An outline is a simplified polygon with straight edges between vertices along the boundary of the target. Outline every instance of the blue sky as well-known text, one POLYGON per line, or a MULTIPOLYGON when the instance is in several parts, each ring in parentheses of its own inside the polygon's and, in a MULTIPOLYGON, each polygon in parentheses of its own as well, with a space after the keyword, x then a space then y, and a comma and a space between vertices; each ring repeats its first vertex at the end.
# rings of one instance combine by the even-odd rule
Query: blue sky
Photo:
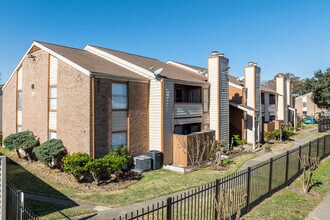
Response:
POLYGON ((174 60, 202 66, 206 66, 208 56, 213 49, 224 53, 230 60, 231 74, 238 76, 243 75, 243 67, 250 61, 256 61, 262 70, 262 80, 271 79, 276 74, 282 72, 291 72, 304 78, 312 76, 315 70, 330 67, 330 1, 322 0, 292 0, 288 1, 280 0, 263 0, 193 1, 122 0, 118 1, 78 0, 24 0, 20 1, 12 0, 2 0, 0 4, 0 72, 2 72, 2 83, 5 82, 33 40, 37 40, 69 46, 82 48, 87 44, 92 44, 137 54, 153 57, 163 61, 174 60))

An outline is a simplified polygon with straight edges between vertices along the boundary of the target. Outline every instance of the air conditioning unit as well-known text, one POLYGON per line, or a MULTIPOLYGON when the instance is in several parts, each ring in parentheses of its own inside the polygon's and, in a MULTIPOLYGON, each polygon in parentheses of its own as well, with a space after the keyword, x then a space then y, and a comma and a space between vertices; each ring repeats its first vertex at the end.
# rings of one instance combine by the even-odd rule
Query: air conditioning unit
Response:
POLYGON ((142 172, 144 171, 151 170, 152 168, 152 158, 148 156, 144 155, 139 155, 141 156, 134 157, 134 159, 135 169, 142 172))

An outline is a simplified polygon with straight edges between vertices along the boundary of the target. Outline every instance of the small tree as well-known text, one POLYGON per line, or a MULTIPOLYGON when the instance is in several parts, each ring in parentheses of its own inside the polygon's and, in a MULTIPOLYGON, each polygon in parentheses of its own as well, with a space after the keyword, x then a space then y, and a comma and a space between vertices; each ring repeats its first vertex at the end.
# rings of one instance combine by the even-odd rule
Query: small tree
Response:
POLYGON ((308 193, 311 187, 311 182, 314 171, 318 168, 320 161, 319 157, 309 157, 306 155, 304 155, 300 157, 299 156, 300 164, 303 170, 302 179, 302 185, 303 191, 306 195, 308 193))
POLYGON ((244 206, 246 202, 246 194, 236 195, 234 189, 222 189, 219 194, 219 198, 214 197, 215 205, 215 207, 217 211, 217 220, 232 220, 232 212, 236 210, 236 220, 239 220, 241 215, 241 210, 244 206))
POLYGON ((59 165, 62 158, 66 153, 66 149, 65 149, 61 140, 57 139, 52 139, 50 140, 45 142, 40 146, 33 149, 33 151, 36 155, 39 160, 44 163, 48 166, 52 168, 53 168, 59 165))

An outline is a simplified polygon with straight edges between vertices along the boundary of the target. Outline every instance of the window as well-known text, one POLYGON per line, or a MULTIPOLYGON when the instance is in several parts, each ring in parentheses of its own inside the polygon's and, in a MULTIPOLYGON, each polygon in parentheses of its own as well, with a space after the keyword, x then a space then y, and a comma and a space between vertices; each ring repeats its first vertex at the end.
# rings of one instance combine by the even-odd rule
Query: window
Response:
POLYGON ((175 92, 175 102, 183 102, 183 97, 182 90, 180 89, 176 89, 175 92))
POLYGON ((193 89, 189 90, 189 102, 198 103, 200 103, 200 97, 201 99, 200 92, 201 92, 200 89, 193 89))
POLYGON ((112 109, 127 109, 128 107, 127 90, 127 84, 116 83, 112 83, 112 109))
POLYGON ((17 132, 22 132, 23 130, 21 125, 18 125, 17 128, 17 132))
POLYGON ((303 103, 303 107, 307 107, 307 102, 303 102, 302 105, 303 103))
POLYGON ((204 89, 203 92, 203 96, 204 106, 203 108, 204 112, 208 112, 209 110, 209 91, 208 89, 204 89))
POLYGON ((50 131, 49 135, 49 139, 57 139, 57 132, 55 131, 50 131))
POLYGON ((265 102, 265 94, 263 93, 261 93, 261 104, 264 104, 265 102))
POLYGON ((55 86, 51 86, 50 89, 50 109, 55 110, 57 109, 57 87, 55 86))
POLYGON ((17 106, 18 110, 21 110, 22 108, 22 92, 20 89, 17 94, 17 106))
POLYGON ((174 134, 183 134, 182 127, 182 125, 175 125, 174 130, 174 134))
POLYGON ((127 145, 127 132, 121 132, 117 133, 112 133, 112 146, 122 146, 127 145))

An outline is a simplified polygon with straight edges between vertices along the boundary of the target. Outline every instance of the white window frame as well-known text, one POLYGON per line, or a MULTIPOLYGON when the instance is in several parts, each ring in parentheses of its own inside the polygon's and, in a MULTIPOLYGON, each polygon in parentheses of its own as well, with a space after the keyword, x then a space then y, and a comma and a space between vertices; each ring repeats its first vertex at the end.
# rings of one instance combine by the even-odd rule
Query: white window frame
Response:
POLYGON ((127 110, 128 108, 128 87, 127 83, 112 83, 112 109, 115 110, 127 110), (124 103, 119 103, 119 105, 123 105, 125 106, 121 107, 116 106, 115 102, 113 101, 117 98, 126 99, 126 102, 124 103), (125 94, 115 94, 119 92, 120 91, 113 88, 117 86, 115 85, 125 86, 125 89, 123 90, 125 94))

